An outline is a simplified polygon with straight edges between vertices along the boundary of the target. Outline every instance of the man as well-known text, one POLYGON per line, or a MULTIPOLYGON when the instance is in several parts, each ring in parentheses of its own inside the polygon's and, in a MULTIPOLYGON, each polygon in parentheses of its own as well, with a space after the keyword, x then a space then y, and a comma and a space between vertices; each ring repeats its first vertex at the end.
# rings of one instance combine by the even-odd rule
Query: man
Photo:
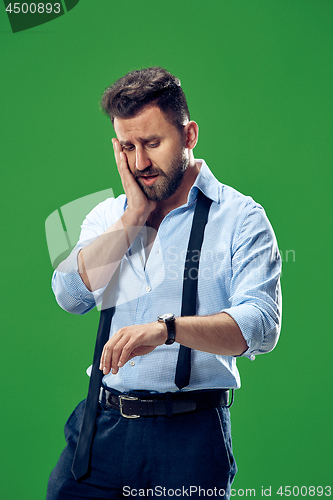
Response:
POLYGON ((67 311, 83 315, 103 300, 103 309, 113 308, 109 339, 105 344, 99 361, 103 379, 88 472, 74 479, 71 469, 81 427, 85 402, 80 402, 65 426, 67 445, 49 481, 48 499, 176 496, 187 497, 216 496, 228 498, 236 467, 232 453, 227 390, 241 386, 235 358, 241 355, 250 357, 273 350, 279 336, 281 312, 279 278, 281 262, 274 234, 262 208, 251 199, 218 182, 204 161, 194 159, 193 150, 198 140, 198 125, 191 120, 185 97, 178 79, 162 68, 149 68, 127 74, 104 92, 101 108, 110 116, 116 135, 113 144, 115 157, 125 194, 101 203, 84 220, 79 242, 68 259, 54 272, 53 287, 58 303, 67 311), (194 212, 206 203, 207 226, 200 229, 194 212), (189 240, 200 231, 204 232, 202 247, 189 247, 189 240), (185 287, 194 287, 194 300, 184 299, 185 287), (179 347, 191 357, 183 361, 179 347), (183 314, 190 305, 195 312, 183 314))

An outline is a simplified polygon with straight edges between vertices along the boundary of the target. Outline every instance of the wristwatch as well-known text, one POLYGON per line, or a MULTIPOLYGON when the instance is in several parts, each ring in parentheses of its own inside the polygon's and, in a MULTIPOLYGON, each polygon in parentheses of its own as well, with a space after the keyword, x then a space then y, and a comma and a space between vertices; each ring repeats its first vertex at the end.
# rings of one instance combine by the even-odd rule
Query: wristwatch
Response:
POLYGON ((168 336, 167 340, 165 342, 166 345, 170 345, 174 343, 175 341, 175 333, 176 335, 175 328, 175 318, 174 314, 170 313, 166 313, 166 314, 161 315, 157 318, 158 322, 163 322, 165 323, 167 328, 168 336))

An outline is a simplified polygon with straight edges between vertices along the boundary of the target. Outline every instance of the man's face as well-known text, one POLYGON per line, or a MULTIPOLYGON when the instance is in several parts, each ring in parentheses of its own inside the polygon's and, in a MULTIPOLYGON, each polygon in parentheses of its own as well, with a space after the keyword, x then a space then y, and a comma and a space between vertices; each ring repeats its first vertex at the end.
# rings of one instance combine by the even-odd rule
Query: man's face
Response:
POLYGON ((118 139, 127 157, 130 169, 142 190, 149 199, 155 201, 165 200, 174 194, 179 187, 188 164, 188 158, 179 129, 168 121, 162 111, 157 106, 144 108, 138 115, 128 119, 114 118, 114 128, 118 139))

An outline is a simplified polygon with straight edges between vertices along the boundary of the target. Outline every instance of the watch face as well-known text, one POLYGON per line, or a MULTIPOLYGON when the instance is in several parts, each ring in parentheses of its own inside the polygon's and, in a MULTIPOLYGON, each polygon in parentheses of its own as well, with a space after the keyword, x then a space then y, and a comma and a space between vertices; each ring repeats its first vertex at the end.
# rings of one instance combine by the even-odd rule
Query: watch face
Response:
POLYGON ((170 313, 165 313, 167 314, 160 315, 158 318, 159 321, 164 321, 164 322, 169 320, 174 319, 174 314, 170 313))

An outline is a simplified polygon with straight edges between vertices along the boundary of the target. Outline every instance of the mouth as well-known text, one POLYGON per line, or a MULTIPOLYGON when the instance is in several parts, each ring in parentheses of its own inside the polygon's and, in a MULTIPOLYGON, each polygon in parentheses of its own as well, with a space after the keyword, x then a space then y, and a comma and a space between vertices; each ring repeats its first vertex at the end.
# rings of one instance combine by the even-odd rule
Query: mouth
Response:
POLYGON ((154 184, 156 181, 158 177, 158 174, 153 174, 155 175, 141 175, 139 178, 146 186, 150 186, 154 184))

